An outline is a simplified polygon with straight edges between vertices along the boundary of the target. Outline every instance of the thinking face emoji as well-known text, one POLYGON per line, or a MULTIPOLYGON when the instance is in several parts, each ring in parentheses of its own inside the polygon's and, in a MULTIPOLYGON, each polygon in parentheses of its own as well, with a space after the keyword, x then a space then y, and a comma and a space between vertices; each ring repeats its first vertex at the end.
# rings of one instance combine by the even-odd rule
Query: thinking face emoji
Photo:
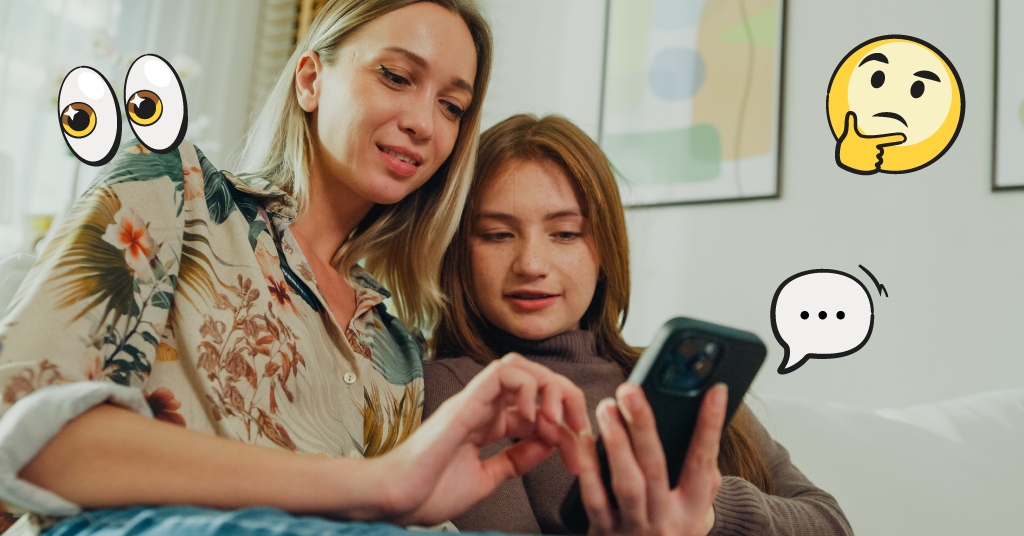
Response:
POLYGON ((840 167, 859 174, 885 173, 907 173, 927 166, 944 154, 956 138, 963 122, 965 100, 962 85, 956 70, 942 53, 924 41, 906 36, 889 35, 876 38, 863 43, 847 55, 834 72, 828 88, 827 111, 832 131, 837 140, 836 161, 840 167))

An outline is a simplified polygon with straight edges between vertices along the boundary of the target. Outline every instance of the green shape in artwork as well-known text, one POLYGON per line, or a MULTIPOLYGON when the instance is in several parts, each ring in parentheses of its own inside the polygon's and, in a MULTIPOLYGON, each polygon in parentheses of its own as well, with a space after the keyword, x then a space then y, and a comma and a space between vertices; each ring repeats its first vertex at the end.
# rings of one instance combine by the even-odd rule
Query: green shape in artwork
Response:
POLYGON ((1024 102, 1023 100, 1019 109, 1019 116, 1022 126, 1024 126, 1024 102))
POLYGON ((722 41, 746 44, 751 43, 755 46, 765 48, 774 48, 776 44, 777 14, 777 7, 770 7, 747 19, 746 24, 742 21, 730 28, 721 35, 722 41), (747 27, 749 23, 749 36, 747 27))
POLYGON ((608 135, 604 139, 604 150, 621 176, 633 185, 655 185, 688 183, 712 180, 719 176, 721 156, 721 139, 717 128, 711 124, 703 123, 686 128, 666 131, 608 135))

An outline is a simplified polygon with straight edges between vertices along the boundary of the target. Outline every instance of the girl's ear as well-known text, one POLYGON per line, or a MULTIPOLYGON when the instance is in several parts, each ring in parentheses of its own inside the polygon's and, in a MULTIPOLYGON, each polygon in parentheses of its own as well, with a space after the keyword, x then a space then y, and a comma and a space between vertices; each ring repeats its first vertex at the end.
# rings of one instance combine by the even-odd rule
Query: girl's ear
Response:
POLYGON ((296 68, 295 83, 296 97, 301 108, 308 113, 317 110, 320 92, 321 74, 324 68, 317 53, 313 51, 307 51, 300 56, 296 68))

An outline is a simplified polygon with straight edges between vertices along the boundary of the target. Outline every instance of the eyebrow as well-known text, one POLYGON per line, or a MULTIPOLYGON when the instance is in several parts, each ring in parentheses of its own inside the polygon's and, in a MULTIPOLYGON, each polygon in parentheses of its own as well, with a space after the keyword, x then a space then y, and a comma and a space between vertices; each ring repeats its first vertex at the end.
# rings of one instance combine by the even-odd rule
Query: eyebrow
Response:
POLYGON ((863 65, 868 62, 873 61, 877 61, 888 64, 888 60, 886 56, 880 53, 873 53, 864 58, 860 63, 858 67, 863 65))
MULTIPOLYGON (((487 212, 485 213, 480 213, 476 218, 478 221, 484 219, 491 219, 509 222, 516 222, 520 220, 511 214, 496 212, 487 212)), ((547 221, 568 217, 584 217, 578 210, 564 210, 546 215, 544 219, 547 221)))
MULTIPOLYGON (((399 47, 388 47, 384 50, 391 52, 401 54, 417 65, 422 68, 428 68, 428 61, 421 56, 407 49, 399 47)), ((472 94, 475 94, 472 84, 456 76, 449 83, 454 87, 465 90, 472 94)))
POLYGON ((937 75, 930 71, 919 71, 915 73, 914 72, 914 76, 935 81, 938 82, 942 82, 937 75))

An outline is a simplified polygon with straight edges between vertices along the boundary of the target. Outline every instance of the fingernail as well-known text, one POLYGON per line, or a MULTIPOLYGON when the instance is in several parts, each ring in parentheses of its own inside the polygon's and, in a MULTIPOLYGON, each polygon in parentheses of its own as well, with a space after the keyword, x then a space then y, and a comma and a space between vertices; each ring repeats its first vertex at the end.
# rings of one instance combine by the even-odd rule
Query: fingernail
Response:
POLYGON ((616 405, 615 399, 611 398, 605 398, 600 401, 595 411, 601 431, 604 431, 607 426, 611 424, 611 416, 608 408, 616 405))
POLYGON ((720 382, 714 386, 718 389, 716 403, 722 403, 728 400, 728 385, 720 382))
POLYGON ((620 397, 618 408, 623 418, 627 424, 632 424, 633 420, 631 412, 631 408, 635 408, 637 401, 636 393, 623 393, 620 397))

